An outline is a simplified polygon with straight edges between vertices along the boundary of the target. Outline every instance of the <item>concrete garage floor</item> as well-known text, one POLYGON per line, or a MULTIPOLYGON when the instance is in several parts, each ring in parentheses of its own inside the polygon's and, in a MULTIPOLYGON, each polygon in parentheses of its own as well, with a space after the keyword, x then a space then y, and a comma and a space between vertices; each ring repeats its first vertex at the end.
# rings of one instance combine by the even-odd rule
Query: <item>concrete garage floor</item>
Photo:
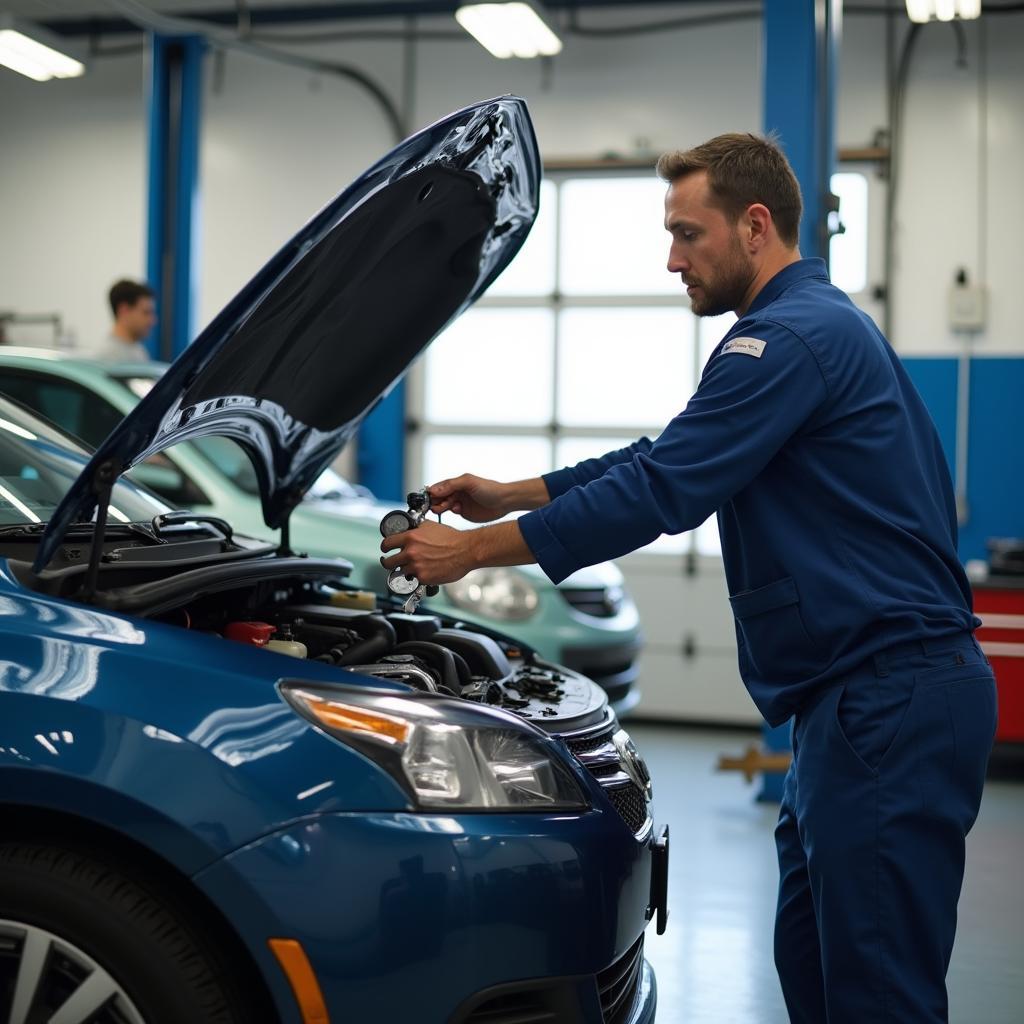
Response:
MULTIPOLYGON (((778 807, 754 803, 755 786, 748 786, 740 774, 714 772, 719 753, 741 754, 757 736, 755 732, 707 730, 632 722, 626 725, 651 768, 655 783, 655 821, 671 825, 670 922, 664 937, 647 932, 647 955, 656 969, 659 988, 658 1024, 787 1024, 788 1019, 772 963, 772 930, 777 872, 772 834, 778 807)), ((1024 783, 989 781, 978 820, 968 839, 967 870, 960 905, 960 924, 948 978, 951 1023, 956 1024, 1020 1024, 1024 1019, 1024 800, 1024 783)))

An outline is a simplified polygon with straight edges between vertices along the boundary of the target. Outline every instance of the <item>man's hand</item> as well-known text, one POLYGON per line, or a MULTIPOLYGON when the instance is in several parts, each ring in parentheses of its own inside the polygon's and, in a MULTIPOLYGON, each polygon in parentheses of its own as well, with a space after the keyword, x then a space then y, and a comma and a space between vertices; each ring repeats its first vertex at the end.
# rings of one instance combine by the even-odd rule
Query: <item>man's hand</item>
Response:
POLYGON ((451 511, 474 523, 488 523, 499 519, 513 509, 507 502, 509 485, 470 474, 464 474, 458 477, 441 481, 428 487, 431 500, 431 510, 436 513, 451 511))
POLYGON ((381 558, 381 565, 388 570, 400 567, 405 574, 417 577, 421 584, 434 585, 454 582, 476 567, 471 550, 472 534, 425 520, 414 529, 385 538, 381 544, 381 550, 385 552, 397 549, 397 553, 381 558))
POLYGON ((516 522, 507 522, 468 531, 463 531, 425 520, 413 529, 384 539, 380 548, 385 552, 397 550, 395 554, 381 558, 381 565, 388 570, 400 567, 405 574, 417 577, 421 584, 436 585, 453 582, 460 579, 473 569, 489 566, 505 566, 529 564, 536 561, 516 522))

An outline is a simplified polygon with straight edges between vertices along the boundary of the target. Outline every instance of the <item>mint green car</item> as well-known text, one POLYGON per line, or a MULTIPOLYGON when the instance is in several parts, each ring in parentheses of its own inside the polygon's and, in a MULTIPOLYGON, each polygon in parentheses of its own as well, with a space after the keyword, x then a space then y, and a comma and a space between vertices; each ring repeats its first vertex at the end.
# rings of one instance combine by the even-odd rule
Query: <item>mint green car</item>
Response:
MULTIPOLYGON (((604 687, 619 716, 633 708, 640 698, 636 684, 641 639, 637 607, 624 589, 621 572, 610 562, 576 572, 556 588, 536 566, 476 570, 457 583, 446 586, 423 606, 507 633, 536 649, 544 658, 579 671, 604 687)), ((57 350, 0 348, 0 390, 94 447, 105 439, 166 368, 160 363, 109 363, 75 357, 57 350)), ((185 442, 142 463, 127 475, 173 505, 226 518, 238 532, 260 537, 272 533, 264 523, 256 474, 246 453, 229 438, 210 436, 185 442)), ((316 556, 341 557, 353 563, 352 585, 383 593, 386 573, 379 564, 380 520, 395 504, 383 504, 328 469, 291 515, 292 546, 316 556)))

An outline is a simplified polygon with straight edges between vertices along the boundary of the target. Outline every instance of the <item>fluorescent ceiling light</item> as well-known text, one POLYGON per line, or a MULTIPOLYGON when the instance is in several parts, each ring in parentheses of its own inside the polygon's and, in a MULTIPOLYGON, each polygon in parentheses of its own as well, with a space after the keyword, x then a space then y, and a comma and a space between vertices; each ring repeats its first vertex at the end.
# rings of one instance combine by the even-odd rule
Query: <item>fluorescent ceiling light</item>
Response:
POLYGON ((926 23, 934 18, 940 21, 947 22, 958 18, 962 20, 970 20, 978 18, 981 12, 981 0, 906 0, 907 13, 911 21, 918 23, 926 23))
POLYGON ((0 14, 0 64, 37 81, 46 81, 52 78, 67 78, 81 76, 85 70, 84 64, 71 55, 74 51, 61 38, 30 22, 5 14, 0 14))
POLYGON ((562 48, 562 42, 528 3, 522 2, 470 4, 457 9, 455 16, 460 25, 496 57, 503 59, 512 57, 527 58, 556 55, 562 48))

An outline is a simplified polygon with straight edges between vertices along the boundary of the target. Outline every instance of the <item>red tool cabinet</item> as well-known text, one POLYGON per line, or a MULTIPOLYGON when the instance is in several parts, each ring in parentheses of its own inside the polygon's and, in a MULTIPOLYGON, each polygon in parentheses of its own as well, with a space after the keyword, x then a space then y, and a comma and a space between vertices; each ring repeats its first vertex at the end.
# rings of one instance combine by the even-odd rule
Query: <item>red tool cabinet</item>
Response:
POLYGON ((1024 743, 1024 578, 1012 577, 1001 579, 996 577, 974 585, 974 611, 983 622, 977 631, 976 637, 993 667, 998 690, 999 712, 996 742, 1024 743))

